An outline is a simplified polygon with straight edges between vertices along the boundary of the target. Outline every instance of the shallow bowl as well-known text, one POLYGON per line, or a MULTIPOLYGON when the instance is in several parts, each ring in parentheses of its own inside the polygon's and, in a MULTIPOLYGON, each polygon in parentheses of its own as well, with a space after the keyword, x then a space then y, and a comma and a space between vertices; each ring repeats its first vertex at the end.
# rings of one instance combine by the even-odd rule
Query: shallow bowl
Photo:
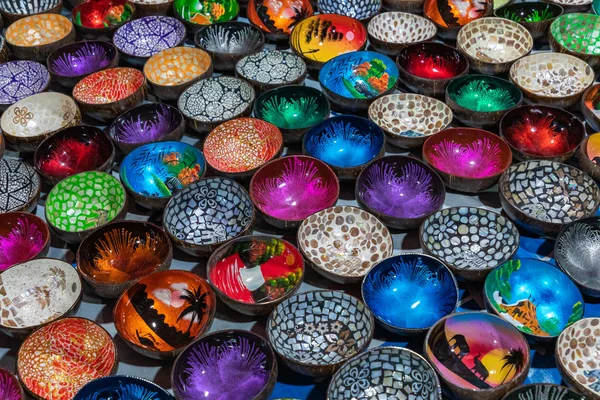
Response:
POLYGON ((299 85, 303 84, 307 71, 306 63, 298 55, 288 52, 276 50, 265 50, 247 56, 238 61, 235 67, 235 75, 247 81, 258 91, 265 91, 287 85, 299 85))
POLYGON ((577 158, 580 164, 581 169, 586 173, 596 180, 600 180, 600 158, 600 134, 596 133, 589 136, 585 137, 580 147, 579 148, 577 158))
POLYGON ((13 159, 0 159, 0 185, 3 195, 0 199, 0 214, 15 211, 33 212, 37 205, 41 189, 41 178, 32 166, 24 162, 13 159))
POLYGON ((240 8, 237 0, 210 0, 206 1, 194 0, 175 0, 173 6, 175 17, 184 22, 189 33, 195 34, 202 26, 221 22, 225 22, 233 20, 237 18, 240 8))
POLYGON ((174 0, 129 0, 135 7, 137 16, 140 17, 155 15, 165 15, 171 12, 173 6, 174 0))
POLYGON ((5 369, 0 369, 0 392, 5 400, 25 400, 25 394, 21 385, 17 377, 9 371, 5 369))
POLYGON ((313 15, 313 7, 310 0, 251 0, 247 1, 247 17, 250 23, 259 28, 270 41, 287 41, 295 25, 301 20, 313 15))
POLYGON ((11 105, 26 97, 46 91, 50 85, 50 75, 45 67, 38 62, 21 60, 22 61, 11 61, 0 64, 0 111, 4 111, 11 105))
POLYGON ((477 19, 491 14, 493 10, 493 1, 489 1, 479 2, 475 0, 471 0, 462 3, 455 0, 425 0, 423 7, 423 14, 434 23, 438 26, 438 36, 445 40, 456 40, 458 32, 460 28, 477 19))
POLYGON ((45 13, 52 14, 60 14, 63 6, 63 0, 40 0, 36 1, 26 0, 0 0, 0 12, 3 22, 8 26, 20 19, 33 15, 45 13))
POLYGON ((517 388, 508 393, 502 400, 521 400, 525 399, 542 400, 551 400, 555 399, 564 400, 586 400, 587 398, 581 394, 575 392, 566 388, 566 387, 554 384, 542 383, 534 384, 525 385, 519 388, 517 388))
POLYGON ((48 227, 44 220, 32 214, 24 212, 9 212, 2 215, 0 223, 0 272, 16 264, 23 263, 35 259, 45 257, 49 250, 50 244, 50 232, 48 227))
MULTIPOLYGON (((375 16, 369 23, 367 27, 369 42, 374 50, 386 54, 393 55, 397 55, 402 49, 411 44, 430 41, 434 39, 437 33, 437 26, 429 20, 418 15, 402 12, 385 12, 375 16)), ((343 4, 341 1, 337 4, 343 4)))
MULTIPOLYGON (((574 13, 560 16, 551 24, 549 32, 549 39, 551 47, 553 51, 572 55, 577 57, 584 61, 591 67, 597 71, 600 67, 600 46, 597 42, 596 39, 600 33, 600 16, 593 14, 574 13)), ((569 9, 566 3, 559 2, 565 9, 569 9)), ((587 4, 588 8, 592 0, 584 0, 587 4)))
POLYGON ((600 132, 600 83, 595 83, 588 88, 584 93, 582 97, 581 104, 581 111, 583 115, 585 120, 592 128, 594 132, 600 132))
POLYGON ((547 42, 547 38, 548 30, 552 22, 558 17, 562 15, 564 11, 562 7, 557 4, 549 3, 541 1, 536 1, 532 2, 508 4, 494 11, 494 16, 509 19, 518 23, 528 30, 534 41, 547 42))
POLYGON ((319 13, 337 14, 347 16, 361 21, 366 22, 378 14, 382 6, 382 0, 356 0, 346 3, 336 0, 317 0, 319 13))
POLYGON ((130 376, 117 375, 113 376, 95 379, 86 384, 78 391, 73 400, 88 400, 91 398, 97 400, 125 400, 130 396, 134 395, 141 396, 152 396, 149 400, 173 400, 173 396, 164 389, 156 384, 142 378, 130 376))
POLYGON ((85 39, 98 39, 111 41, 114 32, 121 26, 134 18, 135 12, 135 6, 127 0, 93 0, 89 1, 78 1, 79 4, 73 7, 71 14, 71 18, 79 35, 85 39))

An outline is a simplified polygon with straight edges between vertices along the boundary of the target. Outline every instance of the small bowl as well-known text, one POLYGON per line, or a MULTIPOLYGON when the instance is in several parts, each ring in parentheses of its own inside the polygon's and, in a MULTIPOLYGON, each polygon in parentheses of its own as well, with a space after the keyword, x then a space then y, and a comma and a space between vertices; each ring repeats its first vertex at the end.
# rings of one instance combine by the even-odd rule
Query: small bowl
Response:
POLYGON ((560 5, 541 1, 535 1, 533 2, 509 4, 495 10, 493 14, 497 17, 509 19, 518 23, 528 30, 534 41, 547 42, 548 31, 551 24, 555 19, 563 14, 564 10, 560 5))
MULTIPOLYGON (((600 48, 596 42, 597 37, 600 33, 600 16, 593 14, 574 13, 560 16, 551 24, 549 34, 549 39, 552 51, 568 54, 576 57, 584 61, 592 68, 596 70, 600 69, 600 48)), ((585 0, 589 8, 591 1, 585 0)), ((568 10, 567 4, 560 4, 568 10)))
POLYGON ((577 103, 585 91, 594 81, 594 71, 587 63, 571 55, 556 53, 537 53, 525 57, 515 62, 511 67, 509 73, 510 80, 522 91, 528 102, 539 105, 552 106, 557 108, 566 109, 577 103))
POLYGON ((600 134, 598 133, 585 137, 580 147, 579 148, 577 158, 580 164, 581 169, 596 180, 600 180, 600 134))
POLYGON ((135 351, 147 357, 158 359, 173 359, 188 345, 194 341, 210 328, 216 312, 216 296, 207 281, 195 274, 180 269, 153 273, 139 280, 121 295, 114 308, 114 316, 115 326, 120 337, 135 351))
POLYGON ((166 232, 178 248, 187 253, 196 256, 208 256, 221 245, 239 236, 245 235, 253 223, 255 216, 254 208, 247 192, 241 185, 231 179, 220 177, 208 177, 194 183, 174 195, 164 209, 163 226, 166 232))
POLYGON ((63 4, 63 0, 41 0, 37 1, 25 0, 0 0, 0 12, 2 19, 6 24, 8 26, 20 19, 33 15, 46 13, 49 14, 60 14, 62 10, 63 4))
POLYGON ((0 64, 0 111, 4 111, 11 105, 26 97, 46 91, 50 85, 50 75, 45 67, 38 62, 21 60, 22 61, 11 61, 0 64))
POLYGON ((137 203, 143 207, 154 210, 163 210, 172 196, 186 187, 202 178, 206 171, 205 157, 199 149, 189 144, 181 142, 169 141, 165 142, 151 143, 140 146, 127 155, 122 161, 119 175, 124 187, 137 203))
POLYGON ((202 26, 221 22, 225 22, 233 20, 237 18, 240 8, 237 0, 209 0, 205 1, 197 0, 175 0, 173 7, 175 17, 182 21, 186 26, 188 33, 195 34, 202 26))
POLYGON ((23 263, 35 259, 45 257, 49 251, 50 243, 50 231, 45 221, 33 214, 22 212, 12 212, 3 214, 0 223, 0 272, 16 264, 23 263))
POLYGON ((247 7, 247 17, 250 23, 257 27, 264 32, 267 38, 272 41, 287 41, 295 25, 301 20, 313 15, 313 7, 310 0, 249 0, 247 7))
POLYGON ((328 164, 335 172, 340 180, 354 180, 369 162, 382 156, 385 152, 385 136, 381 128, 368 119, 350 115, 343 115, 327 119, 310 129, 303 138, 303 152, 328 164))
POLYGON ((5 369, 0 369, 0 395, 2 395, 5 400, 25 400, 25 394, 21 385, 17 377, 15 376, 9 371, 5 369))
POLYGON ((502 400, 522 400, 526 399, 539 400, 551 400, 555 399, 570 400, 587 400, 588 398, 583 395, 568 389, 566 387, 554 384, 542 383, 530 384, 515 389, 508 393, 502 400))
POLYGON ((518 107, 506 113, 500 122, 500 135, 507 143, 511 149, 515 159, 522 161, 533 159, 541 159, 560 162, 565 162, 573 156, 586 135, 585 128, 582 122, 574 115, 566 111, 557 108, 532 105, 518 107))
POLYGON ((171 381, 176 400, 199 399, 208 391, 212 395, 224 398, 229 397, 256 400, 267 400, 274 389, 278 373, 276 357, 267 340, 255 333, 245 330, 214 331, 189 345, 179 356, 176 360, 172 370, 171 381))
POLYGON ((444 103, 433 98, 411 93, 399 93, 384 96, 371 103, 368 113, 369 119, 379 126, 386 133, 386 142, 400 148, 408 149, 421 147, 427 138, 447 128, 451 122, 453 117, 452 110, 444 103))
POLYGON ((146 91, 146 80, 143 74, 138 70, 131 68, 110 68, 90 75, 81 80, 73 89, 73 96, 83 113, 102 122, 108 122, 113 120, 119 115, 141 103, 145 99, 146 91))
POLYGON ((0 215, 4 213, 15 211, 33 212, 37 205, 41 189, 41 179, 33 167, 26 163, 15 159, 6 159, 0 159, 0 186, 2 189, 2 197, 0 201, 0 215))
POLYGON ((394 61, 382 54, 370 51, 358 51, 340 55, 332 59, 323 65, 319 74, 319 82, 324 94, 333 105, 346 112, 366 111, 372 101, 395 90, 399 75, 398 69, 394 61))
POLYGON ((212 76, 213 70, 213 63, 209 54, 203 50, 190 47, 177 47, 161 51, 150 58, 145 65, 143 71, 153 94, 160 99, 167 101, 173 101, 178 100, 182 93, 193 84, 204 78, 212 76))
POLYGON ((594 132, 600 132, 600 83, 595 83, 587 89, 584 93, 582 97, 581 106, 581 111, 583 115, 585 120, 592 128, 594 132))
POLYGON ((135 6, 136 12, 136 16, 141 18, 141 17, 157 15, 166 15, 172 11, 173 7, 174 0, 129 0, 135 6))
POLYGON ((13 150, 25 153, 33 153, 45 139, 64 129, 81 123, 81 115, 75 102, 71 97, 57 92, 50 93, 40 93, 25 98, 10 106, 2 116, 0 126, 8 144, 13 150))
POLYGON ((76 258, 77 268, 81 276, 99 296, 107 298, 117 298, 137 281, 155 272, 165 270, 170 267, 172 259, 172 248, 170 240, 161 228, 149 222, 137 221, 123 221, 108 224, 96 230, 82 242, 77 251, 76 258))
POLYGON ((114 145, 102 129, 91 126, 75 126, 66 129, 52 136, 44 141, 35 152, 33 164, 40 175, 53 186, 63 179, 72 175, 87 171, 96 171, 107 172, 111 171, 115 153, 114 145))
POLYGON ((234 119, 250 115, 255 98, 255 92, 252 86, 242 79, 226 76, 221 76, 203 79, 186 89, 178 99, 178 108, 183 114, 188 124, 199 133, 208 133, 224 122, 234 119))
POLYGON ((505 171, 500 178, 498 186, 502 208, 511 219, 520 227, 535 234, 546 237, 555 238, 565 224, 595 215, 600 202, 600 189, 590 177, 581 171, 569 165, 543 160, 532 160, 513 165, 505 171))
POLYGON ((247 56, 238 61, 235 67, 235 75, 247 81, 258 91, 265 91, 276 88, 289 85, 300 85, 304 82, 308 68, 302 58, 295 54, 288 52, 276 50, 265 50, 247 56))
POLYGON ((416 14, 422 14, 423 10, 424 0, 382 0, 382 5, 384 10, 391 11, 396 11, 409 13, 416 14))
POLYGON ((426 42, 409 45, 400 51, 397 60, 398 67, 401 80, 408 89, 418 94, 435 97, 443 97, 447 86, 452 79, 466 75, 469 70, 469 63, 467 58, 454 48, 442 43, 432 42, 426 42))
POLYGON ((26 390, 37 398, 44 399, 73 398, 79 389, 91 380, 111 375, 116 371, 118 363, 116 346, 108 332, 101 326, 90 320, 82 318, 64 318, 43 327, 28 336, 19 349, 17 357, 17 373, 26 390))
POLYGON ((338 0, 318 0, 318 7, 319 13, 337 14, 347 16, 366 23, 380 12, 382 5, 382 0, 356 0, 345 3, 338 0))
POLYGON ((460 4, 460 6, 452 0, 425 0, 423 7, 423 14, 434 23, 438 26, 438 35, 441 39, 448 40, 456 40, 458 32, 462 27, 477 19, 491 14, 493 10, 493 1, 478 2, 471 0, 467 3, 460 4))
POLYGON ((127 0, 92 0, 80 2, 71 10, 71 18, 79 35, 85 39, 98 39, 111 41, 113 33, 121 26, 134 18, 135 10, 135 6, 127 0))
POLYGON ((486 209, 462 206, 443 209, 432 215, 421 225, 419 233, 421 247, 425 253, 436 257, 450 267, 453 273, 469 281, 481 282, 491 270, 513 257, 518 249, 520 241, 519 231, 511 221, 500 214, 486 209))
POLYGON ((485 312, 469 312, 453 314, 443 318, 430 329, 425 338, 424 354, 442 380, 456 397, 462 400, 477 400, 481 399, 498 400, 511 390, 522 385, 527 376, 531 362, 529 345, 525 337, 512 325, 501 318, 485 312))
POLYGON ((271 313, 267 322, 267 334, 271 345, 284 364, 293 371, 305 375, 316 377, 330 376, 348 360, 367 349, 373 337, 375 324, 372 314, 362 301, 343 292, 322 290, 298 294, 284 301, 271 313))
POLYGON ((173 400, 173 396, 161 387, 145 379, 137 377, 120 375, 122 376, 113 376, 95 379, 86 384, 78 391, 73 400, 80 400, 99 399, 97 400, 112 399, 114 395, 116 400, 125 400, 129 396, 137 394, 139 396, 152 396, 147 400, 173 400))
POLYGON ((45 206, 45 217, 52 232, 56 234, 59 238, 68 243, 79 243, 98 228, 110 222, 122 219, 127 211, 127 199, 125 190, 118 179, 104 172, 90 171, 77 174, 64 179, 57 184, 47 195, 45 206), (64 206, 69 203, 69 207, 64 206))
MULTIPOLYGON (((418 15, 402 12, 385 12, 375 16, 369 23, 367 27, 369 42, 375 51, 390 55, 397 55, 402 49, 411 44, 431 41, 435 38, 437 31, 436 25, 427 19, 418 15)), ((343 5, 342 1, 337 4, 343 5)))
POLYGON ((298 230, 297 239, 298 246, 307 261, 317 273, 335 282, 343 284, 360 282, 366 273, 378 262, 391 256, 394 248, 392 237, 389 231, 381 221, 371 214, 356 207, 346 206, 334 206, 318 212, 312 215, 303 221, 298 230))

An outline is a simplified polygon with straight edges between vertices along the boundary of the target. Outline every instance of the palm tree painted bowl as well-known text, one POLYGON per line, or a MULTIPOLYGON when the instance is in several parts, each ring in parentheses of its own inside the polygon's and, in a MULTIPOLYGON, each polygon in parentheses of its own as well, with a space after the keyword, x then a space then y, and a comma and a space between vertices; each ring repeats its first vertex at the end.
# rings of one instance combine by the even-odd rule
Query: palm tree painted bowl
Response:
POLYGON ((239 61, 235 67, 235 75, 247 81, 258 91, 265 91, 287 85, 299 85, 303 84, 307 71, 306 63, 297 55, 289 52, 276 50, 266 50, 246 56, 239 61))
POLYGON ((46 222, 33 214, 22 212, 12 212, 3 214, 0 223, 0 272, 16 264, 23 263, 35 259, 45 257, 48 252, 50 245, 50 232, 46 222))
POLYGON ((563 386, 552 384, 542 383, 544 384, 529 384, 515 389, 508 393, 502 400, 521 400, 525 399, 542 400, 586 400, 587 398, 583 395, 575 392, 563 386))
POLYGON ((582 170, 596 180, 600 180, 600 158, 600 134, 598 133, 585 137, 579 148, 577 158, 578 159, 582 170))
POLYGON ((363 0, 353 1, 346 3, 335 0, 317 0, 319 13, 337 14, 347 16, 365 22, 377 15, 381 9, 382 5, 382 0, 363 0))
POLYGON ((25 394, 21 385, 17 377, 15 376, 9 371, 5 369, 0 369, 0 396, 5 400, 25 400, 25 394))
POLYGON ((81 116, 78 108, 72 97, 56 92, 50 93, 40 93, 25 98, 10 106, 2 116, 0 124, 4 137, 11 148, 17 151, 27 153, 34 152, 45 139, 64 129, 81 123, 81 116))
POLYGON ((552 238, 557 236, 564 224, 595 215, 600 202, 600 191, 594 180, 578 169, 568 165, 545 160, 530 160, 512 166, 503 173, 499 181, 498 190, 502 207, 508 216, 520 227, 535 234, 552 238))
MULTIPOLYGON (((374 50, 386 54, 393 55, 397 55, 402 49, 411 44, 430 41, 434 39, 437 33, 437 26, 429 20, 418 15, 402 12, 385 12, 375 16, 369 23, 367 27, 369 42, 374 50)), ((340 5, 344 3, 339 2, 340 5)))
POLYGON ((381 221, 371 214, 356 207, 346 206, 334 206, 316 213, 304 220, 298 229, 297 240, 298 246, 305 258, 317 273, 337 283, 355 283, 360 282, 366 273, 378 262, 391 256, 393 251, 393 240, 389 231, 381 221))
POLYGON ((409 13, 416 14, 422 14, 423 10, 424 0, 382 0, 383 9, 390 11, 396 11, 409 13))
POLYGON ((493 10, 493 1, 487 1, 479 2, 475 0, 469 0, 466 4, 456 0, 425 0, 423 7, 423 15, 436 24, 438 28, 438 36, 445 40, 456 40, 458 32, 460 28, 477 19, 491 14, 493 10))
POLYGON ((142 378, 130 376, 118 376, 120 375, 95 379, 86 384, 78 391, 73 400, 125 400, 129 399, 166 400, 174 400, 173 396, 164 389, 156 384, 142 378))
POLYGON ((106 298, 117 298, 136 281, 156 272, 169 269, 172 259, 172 246, 168 237, 161 228, 149 222, 135 221, 123 221, 108 224, 96 230, 82 242, 77 251, 76 260, 79 273, 97 294, 106 298))
POLYGON ((17 372, 26 390, 37 398, 44 399, 72 399, 81 387, 92 380, 110 375, 116 370, 118 362, 116 347, 109 333, 101 326, 90 320, 82 318, 64 318, 43 327, 28 336, 19 349, 17 357, 17 372))
POLYGON ((6 159, 0 159, 0 196, 0 214, 15 211, 20 211, 31 212, 36 208, 37 202, 40 196, 41 186, 41 179, 33 167, 26 163, 15 159, 6 159))
POLYGON ((7 26, 8 26, 18 20, 28 16, 39 14, 60 14, 63 6, 63 0, 40 0, 36 1, 28 0, 0 0, 0 13, 7 26))
POLYGON ((127 0, 92 0, 81 2, 71 10, 71 18, 79 35, 86 39, 100 39, 110 41, 114 31, 121 26, 134 18, 135 6, 127 0))
POLYGON ((136 16, 140 17, 156 15, 165 15, 171 12, 173 6, 174 0, 129 0, 135 6, 136 12, 136 16))
POLYGON ((501 318, 486 312, 468 312, 452 314, 439 320, 427 333, 424 345, 424 355, 453 394, 458 398, 466 400, 488 399, 499 400, 509 391, 522 385, 526 378, 530 367, 530 352, 527 340, 515 327, 501 318))
POLYGON ((45 208, 45 217, 52 232, 67 243, 78 243, 98 228, 114 220, 120 220, 127 212, 127 199, 125 190, 118 179, 104 172, 90 171, 76 174, 62 180, 51 190, 46 199, 45 208))
POLYGON ((0 111, 4 111, 11 105, 26 97, 46 91, 50 85, 50 75, 45 67, 38 62, 21 60, 22 61, 11 61, 0 64, 0 111))
POLYGON ((405 86, 415 93, 435 97, 443 97, 447 86, 452 79, 466 75, 469 70, 469 62, 467 58, 455 48, 442 43, 432 42, 424 42, 410 45, 401 50, 398 56, 397 61, 400 77, 405 86))
POLYGON ((179 19, 184 22, 189 32, 193 34, 204 25, 230 21, 236 19, 240 8, 237 0, 175 0, 173 8, 175 16, 179 19))
POLYGON ((586 122, 591 126, 594 132, 600 132, 600 83, 595 83, 587 89, 584 93, 582 97, 581 106, 581 111, 584 117, 586 122))
POLYGON ((386 133, 386 142, 404 149, 419 148, 427 138, 447 128, 451 122, 453 117, 452 111, 445 103, 430 97, 409 93, 399 93, 386 95, 374 101, 369 107, 368 113, 369 119, 379 126, 386 133))
POLYGON ((304 19, 313 16, 313 7, 310 0, 249 0, 247 8, 247 15, 249 22, 263 31, 268 39, 274 41, 284 41, 288 40, 294 26, 304 19))
POLYGON ((345 293, 336 291, 312 291, 296 295, 284 301, 271 313, 267 322, 267 332, 270 343, 285 365, 295 372, 305 375, 318 377, 331 375, 348 360, 367 349, 373 337, 375 324, 373 316, 365 304, 358 299, 345 293))
POLYGON ((229 178, 217 177, 208 177, 193 183, 174 195, 169 202, 164 210, 163 225, 166 232, 178 248, 189 254, 197 256, 208 256, 221 245, 237 237, 247 233, 254 221, 255 213, 250 196, 242 186, 229 178))
POLYGON ((193 400, 208 396, 216 398, 236 398, 258 400, 267 400, 274 389, 277 377, 277 362, 275 354, 266 339, 256 334, 246 330, 230 330, 213 332, 190 344, 179 356, 176 360, 172 370, 171 381, 176 400, 193 400))
POLYGON ((563 14, 564 10, 560 5, 556 4, 538 1, 533 2, 509 4, 494 11, 494 16, 502 18, 509 19, 518 23, 528 30, 531 35, 533 40, 543 42, 548 41, 547 36, 550 25, 555 19, 563 14))
POLYGON ((92 74, 82 79, 73 89, 73 96, 83 113, 100 121, 106 122, 114 120, 119 115, 141 103, 145 99, 146 91, 146 80, 143 73, 138 70, 131 68, 110 68, 92 74))
POLYGON ((173 101, 178 100, 181 94, 193 84, 206 77, 210 77, 213 72, 213 63, 210 55, 203 50, 190 47, 177 47, 164 50, 152 56, 146 63, 143 70, 145 76, 154 95, 159 98, 166 101, 173 101))
POLYGON ((558 53, 536 53, 516 61, 511 67, 509 73, 510 80, 519 88, 530 103, 566 109, 578 102, 587 88, 591 86, 594 81, 594 71, 587 63, 571 55, 558 53))

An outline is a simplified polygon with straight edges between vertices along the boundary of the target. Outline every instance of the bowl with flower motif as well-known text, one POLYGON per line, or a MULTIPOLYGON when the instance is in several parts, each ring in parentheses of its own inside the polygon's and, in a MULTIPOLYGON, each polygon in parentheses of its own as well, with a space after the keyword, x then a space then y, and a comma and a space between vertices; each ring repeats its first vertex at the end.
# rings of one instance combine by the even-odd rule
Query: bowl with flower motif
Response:
POLYGON ((36 207, 41 191, 41 178, 32 166, 24 162, 14 159, 5 158, 0 160, 0 186, 2 189, 2 196, 0 196, 0 214, 15 211, 33 212, 36 207))
POLYGON ((596 133, 589 136, 585 137, 580 146, 578 151, 577 158, 579 161, 581 169, 590 176, 596 180, 600 180, 600 133, 596 133))
POLYGON ((26 0, 0 0, 0 13, 3 20, 6 23, 6 27, 18 20, 32 15, 41 14, 60 14, 63 7, 63 0, 40 0, 36 1, 26 0))
POLYGON ((50 85, 50 75, 45 67, 38 62, 21 60, 19 61, 10 61, 0 64, 0 111, 4 111, 11 105, 26 97, 46 91, 50 85))
POLYGON ((558 4, 539 1, 509 4, 494 10, 494 16, 502 18, 509 19, 518 23, 527 29, 531 35, 534 41, 546 42, 547 40, 549 27, 556 18, 562 15, 564 11, 562 7, 558 4))
POLYGON ((2 398, 6 400, 25 400, 25 394, 21 385, 17 377, 9 371, 5 369, 0 368, 0 395, 2 395, 2 398))
POLYGON ((581 104, 581 111, 583 115, 585 120, 590 126, 594 132, 600 132, 600 83, 593 83, 584 93, 582 97, 581 104))
POLYGON ((429 20, 418 15, 402 12, 385 12, 375 16, 369 23, 367 27, 369 41, 373 49, 381 53, 392 55, 396 55, 405 47, 411 44, 430 41, 434 39, 437 33, 437 26, 429 20))
POLYGON ((134 18, 135 6, 127 0, 90 0, 81 2, 72 9, 71 14, 71 18, 79 35, 87 40, 94 39, 110 41, 116 29, 134 18))
POLYGON ((515 389, 508 393, 502 400, 521 400, 525 399, 544 400, 551 400, 555 399, 568 400, 586 400, 587 398, 583 395, 560 385, 545 383, 540 383, 536 384, 529 384, 515 389))
POLYGON ((240 8, 237 0, 175 0, 173 6, 175 17, 182 21, 186 26, 188 32, 194 34, 203 26, 221 22, 225 22, 233 20, 237 18, 240 8))
POLYGON ((35 259, 45 257, 49 251, 50 243, 50 231, 45 221, 31 213, 21 212, 9 212, 2 215, 0 223, 0 272, 16 264, 23 263, 35 259))
MULTIPOLYGON (((265 34, 266 38, 272 41, 287 41, 295 25, 302 20, 313 15, 313 7, 310 0, 249 0, 247 8, 247 17, 250 23, 257 27, 265 34)), ((320 10, 322 14, 327 11, 320 10)))
POLYGON ((135 399, 162 400, 173 400, 173 396, 160 386, 152 382, 142 378, 131 376, 116 375, 118 376, 112 376, 94 379, 86 384, 78 391, 73 400, 88 400, 91 398, 97 400, 127 400, 128 398, 135 399))
POLYGON ((306 64, 301 57, 293 53, 279 50, 265 50, 249 55, 239 60, 235 67, 235 72, 236 76, 242 78, 248 82, 259 92, 289 85, 302 85, 305 79, 307 68, 306 64))
POLYGON ((423 15, 438 26, 438 35, 441 39, 448 40, 455 40, 460 29, 469 23, 479 18, 489 15, 493 12, 493 1, 479 2, 475 0, 470 0, 466 2, 462 2, 459 0, 425 0, 423 7, 423 15))

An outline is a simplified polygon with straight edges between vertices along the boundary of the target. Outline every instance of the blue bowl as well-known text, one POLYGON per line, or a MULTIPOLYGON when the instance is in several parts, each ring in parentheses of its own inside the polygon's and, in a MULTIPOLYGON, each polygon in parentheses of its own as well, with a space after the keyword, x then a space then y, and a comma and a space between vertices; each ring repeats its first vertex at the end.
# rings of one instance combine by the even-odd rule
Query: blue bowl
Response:
POLYGON ((365 303, 382 326, 393 333, 404 334, 415 334, 425 332, 439 320, 455 311, 458 305, 459 291, 457 283, 452 273, 444 263, 430 256, 419 254, 405 254, 388 258, 371 269, 366 276, 362 284, 362 295, 365 303))
POLYGON ((159 386, 151 382, 141 378, 130 376, 111 376, 93 380, 89 382, 80 389, 72 400, 125 400, 140 399, 163 400, 174 400, 173 396, 159 386))
POLYGON ((549 339, 558 336, 565 328, 583 317, 584 309, 584 301, 581 293, 576 285, 562 272, 551 264, 535 259, 515 259, 506 262, 495 269, 487 276, 484 287, 485 297, 489 308, 523 332, 539 339, 549 339))

